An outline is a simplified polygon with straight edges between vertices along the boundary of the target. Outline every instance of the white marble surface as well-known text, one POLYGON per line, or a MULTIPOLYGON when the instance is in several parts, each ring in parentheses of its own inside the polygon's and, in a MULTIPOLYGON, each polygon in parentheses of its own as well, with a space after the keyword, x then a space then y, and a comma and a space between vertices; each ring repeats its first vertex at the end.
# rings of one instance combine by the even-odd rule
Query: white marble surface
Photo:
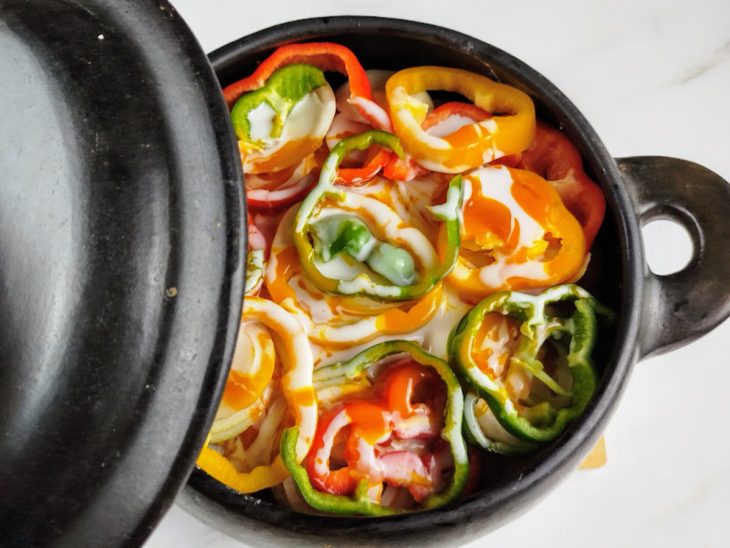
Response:
MULTIPOLYGON (((289 0, 285 1, 219 0, 172 0, 207 51, 259 29, 288 20, 320 15, 355 14, 401 17, 439 24, 470 34, 507 50, 546 75, 578 105, 615 156, 650 154, 672 155, 698 161, 730 180, 730 0, 642 1, 551 0, 503 2, 454 0, 435 2, 411 0, 289 0)), ((730 323, 726 323, 693 345, 637 365, 618 410, 606 431, 608 464, 600 470, 574 472, 558 489, 517 520, 469 546, 491 545, 509 548, 650 546, 654 547, 730 547, 730 521, 727 514, 730 489, 730 399, 727 394, 730 383, 730 362, 726 348, 730 335, 730 323)), ((174 506, 147 542, 147 548, 186 547, 230 547, 243 546, 201 523, 174 506)), ((657 229, 647 239, 657 266, 666 269, 686 247, 667 237, 669 231, 657 229)))

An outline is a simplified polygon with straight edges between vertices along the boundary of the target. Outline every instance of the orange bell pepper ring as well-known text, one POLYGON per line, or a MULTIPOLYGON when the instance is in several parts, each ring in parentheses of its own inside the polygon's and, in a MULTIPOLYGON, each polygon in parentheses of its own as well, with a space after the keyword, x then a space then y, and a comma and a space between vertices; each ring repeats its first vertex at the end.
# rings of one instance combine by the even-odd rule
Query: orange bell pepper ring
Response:
POLYGON ((530 171, 509 168, 505 166, 491 166, 482 168, 464 176, 465 192, 463 210, 462 245, 458 262, 447 280, 458 289, 461 298, 477 301, 499 290, 519 290, 543 288, 574 280, 582 271, 586 263, 585 237, 580 224, 564 205, 555 189, 540 176, 530 171))
POLYGON ((458 173, 477 168, 501 156, 518 153, 528 148, 534 139, 536 122, 534 104, 528 95, 513 87, 495 82, 487 77, 459 69, 433 66, 424 66, 404 69, 392 75, 386 84, 386 91, 394 133, 399 137, 406 152, 425 168, 434 171, 448 173, 458 173), (414 94, 430 90, 439 90, 456 92, 471 100, 476 107, 488 113, 497 113, 485 119, 464 125, 445 135, 440 135, 423 127, 428 114, 428 105, 416 99, 414 94))
POLYGON ((584 171, 580 154, 568 137, 558 130, 542 122, 538 122, 535 140, 531 146, 521 154, 517 167, 532 171, 542 176, 556 189, 567 208, 576 217, 583 227, 587 248, 590 248, 603 220, 605 213, 605 198, 599 186, 591 180, 584 171))

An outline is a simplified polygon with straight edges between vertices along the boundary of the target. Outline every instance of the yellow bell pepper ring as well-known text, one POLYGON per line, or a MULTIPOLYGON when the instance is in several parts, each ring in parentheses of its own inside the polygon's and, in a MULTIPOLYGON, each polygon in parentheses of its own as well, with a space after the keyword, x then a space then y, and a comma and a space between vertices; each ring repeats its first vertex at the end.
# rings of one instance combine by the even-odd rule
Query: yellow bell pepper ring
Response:
POLYGON ((315 435, 318 411, 312 380, 313 370, 313 358, 306 334, 296 319, 277 304, 259 297, 247 297, 244 302, 241 331, 234 356, 234 363, 226 385, 221 405, 206 443, 197 460, 197 465, 216 480, 241 493, 251 493, 277 485, 290 476, 278 453, 278 438, 285 427, 294 424, 298 426, 299 436, 296 442, 296 455, 300 463, 307 454, 315 435), (235 458, 229 459, 225 449, 222 454, 209 445, 235 441, 236 447, 235 458), (239 435, 248 441, 240 444, 239 435), (248 324, 244 334, 244 323, 248 324))
POLYGON ((581 225, 565 206, 556 190, 540 176, 529 171, 499 166, 488 166, 464 175, 464 197, 460 256, 454 269, 447 278, 463 299, 477 301, 497 291, 537 289, 545 288, 577 279, 586 264, 587 253, 584 234, 581 225))
POLYGON ((386 84, 386 91, 394 132, 400 138, 405 151, 426 169, 446 173, 458 173, 477 168, 499 157, 518 153, 528 148, 534 139, 536 128, 535 107, 530 97, 516 88, 496 82, 484 76, 458 69, 432 66, 422 66, 401 70, 390 77, 386 84), (429 106, 416 98, 416 94, 430 90, 438 90, 458 93, 470 100, 478 107, 490 113, 490 117, 484 120, 464 125, 441 137, 433 131, 424 129, 422 125, 428 113, 429 106))

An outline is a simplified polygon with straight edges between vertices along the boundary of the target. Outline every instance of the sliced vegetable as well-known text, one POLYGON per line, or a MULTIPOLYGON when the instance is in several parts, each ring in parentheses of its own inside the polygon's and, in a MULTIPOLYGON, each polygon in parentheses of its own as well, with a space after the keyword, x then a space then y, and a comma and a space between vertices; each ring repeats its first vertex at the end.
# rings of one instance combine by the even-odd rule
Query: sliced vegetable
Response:
POLYGON ((351 186, 356 186, 364 184, 371 180, 388 165, 392 158, 398 158, 388 150, 382 149, 375 152, 372 156, 362 167, 356 168, 340 168, 337 173, 336 182, 351 186))
MULTIPOLYGON (((401 158, 386 149, 380 149, 371 154, 363 163, 363 168, 339 168, 337 182, 350 186, 364 184, 380 173, 389 180, 398 181, 409 181, 428 172, 409 157, 401 158)), ((370 129, 380 129, 365 122, 356 109, 342 98, 346 95, 349 98, 350 91, 349 84, 345 83, 336 93, 338 112, 335 117, 326 138, 327 144, 330 150, 340 141, 345 138, 362 133, 370 129)), ((378 70, 367 70, 366 75, 373 91, 374 100, 387 110, 387 100, 385 96, 385 84, 393 72, 378 70)), ((428 93, 422 92, 415 97, 432 109, 433 104, 428 93)))
POLYGON ((536 172, 547 180, 557 191, 566 207, 578 220, 583 227, 587 250, 590 248, 603 220, 605 212, 605 198, 599 186, 594 183, 584 171, 580 154, 567 136, 560 131, 538 120, 535 140, 530 147, 521 154, 517 167, 536 172))
POLYGON ((338 514, 385 515, 415 509, 436 508, 454 500, 463 489, 468 475, 468 458, 461 430, 463 404, 461 388, 456 377, 446 363, 422 350, 418 345, 405 341, 391 341, 370 347, 349 361, 318 369, 315 375, 318 392, 338 386, 342 394, 352 394, 347 387, 354 383, 358 398, 351 396, 329 408, 321 418, 312 448, 301 465, 295 459, 296 428, 287 430, 282 439, 282 457, 304 499, 314 509, 338 514))
MULTIPOLYGON (((576 285, 559 285, 536 295, 503 291, 486 298, 465 315, 452 332, 449 342, 450 363, 467 385, 486 401, 494 416, 512 436, 530 442, 547 442, 558 436, 570 422, 581 416, 595 391, 596 379, 591 356, 596 337, 596 313, 609 314, 588 292, 576 285)), ((471 411, 467 411, 467 427, 478 443, 488 449, 503 452, 530 448, 508 438, 499 443, 487 441, 487 434, 480 441, 479 431, 471 417, 471 411)), ((470 397, 469 405, 476 405, 470 397)))
POLYGON ((397 156, 392 156, 383 168, 383 174, 388 180, 407 182, 427 173, 429 171, 420 165, 410 156, 406 156, 402 158, 397 156))
MULTIPOLYGON (((335 186, 337 168, 345 155, 352 150, 365 150, 374 144, 388 147, 401 156, 402 150, 398 141, 392 134, 374 130, 341 141, 331 152, 322 170, 318 184, 302 203, 296 215, 293 237, 303 269, 311 281, 323 291, 333 294, 360 295, 383 301, 399 301, 417 298, 426 294, 453 268, 458 254, 459 238, 459 220, 458 211, 461 200, 461 177, 457 176, 450 183, 445 204, 429 207, 433 217, 443 221, 445 243, 438 260, 429 241, 421 232, 400 230, 401 221, 397 213, 381 202, 357 194, 349 193, 335 186), (375 224, 383 227, 383 233, 393 232, 403 241, 379 242, 372 238, 371 242, 374 247, 386 242, 390 247, 381 247, 373 261, 367 264, 371 270, 358 272, 346 279, 331 277, 323 273, 323 264, 329 261, 322 255, 316 256, 312 241, 317 238, 313 226, 326 215, 322 207, 328 201, 334 205, 366 216, 375 224), (418 266, 417 275, 411 278, 407 272, 411 261, 418 266), (428 255, 414 257, 416 249, 428 255), (388 279, 385 274, 393 276, 400 284, 388 279), (411 253, 409 260, 403 253, 411 253)), ((363 249, 363 253, 353 257, 359 262, 366 261, 374 249, 363 249)))
MULTIPOLYGON (((296 248, 293 241, 294 233, 293 222, 297 210, 291 209, 281 221, 273 241, 265 273, 265 285, 272 299, 297 317, 313 342, 326 347, 346 347, 367 342, 380 335, 394 335, 413 332, 432 319, 444 300, 442 283, 436 284, 433 289, 421 298, 405 302, 380 302, 367 298, 323 293, 305 274, 296 248)), ((345 273, 351 272, 350 267, 342 261, 336 260, 327 265, 338 262, 345 273)))
POLYGON ((448 280, 457 287, 462 297, 476 301, 498 290, 543 288, 576 279, 582 272, 586 264, 585 240, 581 226, 563 204, 559 196, 552 186, 535 173, 499 166, 489 166, 470 173, 464 179, 464 193, 462 245, 458 262, 448 280))
POLYGON ((219 481, 242 493, 255 492, 281 483, 289 475, 278 453, 278 440, 285 424, 295 423, 298 433, 292 441, 293 460, 301 462, 309 450, 316 429, 317 407, 312 382, 313 360, 308 340, 295 318, 273 302, 256 297, 247 297, 244 301, 242 320, 230 373, 225 386, 223 397, 211 430, 208 442, 199 455, 197 465, 219 481), (217 444, 218 450, 213 448, 208 444, 217 444))
POLYGON ((232 123, 239 142, 245 173, 262 173, 277 172, 296 165, 320 147, 335 113, 335 102, 334 95, 321 70, 309 65, 288 65, 273 73, 261 87, 240 97, 233 106, 231 113, 232 123))
POLYGON ((353 259, 365 263, 375 272, 379 274, 395 285, 406 286, 414 282, 416 275, 416 268, 413 259, 409 253, 403 249, 384 242, 377 241, 363 221, 353 215, 332 215, 323 218, 312 225, 315 254, 325 262, 332 260, 339 252, 347 252, 353 259))
POLYGON ((310 43, 289 44, 280 47, 258 66, 256 70, 248 77, 228 86, 223 90, 225 98, 230 107, 242 94, 262 87, 276 70, 294 64, 306 64, 315 66, 324 71, 338 72, 347 76, 350 89, 350 103, 356 107, 364 119, 377 129, 390 130, 390 121, 387 114, 373 99, 370 84, 362 66, 353 52, 342 45, 326 42, 312 42, 310 43))
POLYGON ((353 52, 337 43, 288 44, 277 49, 247 77, 224 89, 241 155, 249 217, 244 308, 233 361, 215 419, 197 464, 228 487, 246 494, 271 487, 275 500, 295 511, 366 516, 385 516, 442 507, 492 483, 494 453, 511 456, 537 451, 586 413, 598 381, 591 361, 599 317, 612 315, 584 289, 570 284, 582 277, 590 259, 590 248, 606 212, 603 194, 584 172, 580 154, 565 135, 535 119, 535 105, 523 91, 464 70, 432 66, 365 72, 353 52), (324 73, 339 72, 348 78, 334 94, 324 73))
POLYGON ((523 151, 531 144, 535 133, 535 114, 533 102, 528 96, 516 88, 495 82, 486 77, 463 70, 443 67, 425 66, 405 69, 394 74, 386 83, 386 92, 395 134, 402 140, 404 149, 421 165, 433 171, 448 173, 458 173, 479 167, 498 157, 523 151), (428 105, 417 99, 415 94, 430 90, 441 90, 459 93, 473 102, 476 107, 494 115, 482 121, 467 124, 442 136, 431 134, 422 126, 428 115, 428 105))
MULTIPOLYGON (((371 129, 380 129, 391 131, 390 127, 384 127, 379 124, 371 124, 351 102, 352 91, 349 82, 345 82, 335 92, 337 112, 326 138, 327 145, 330 150, 341 140, 347 137, 358 134, 371 129)), ((370 87, 373 101, 387 114, 387 102, 385 96, 384 86, 392 71, 376 70, 364 71, 370 87)))

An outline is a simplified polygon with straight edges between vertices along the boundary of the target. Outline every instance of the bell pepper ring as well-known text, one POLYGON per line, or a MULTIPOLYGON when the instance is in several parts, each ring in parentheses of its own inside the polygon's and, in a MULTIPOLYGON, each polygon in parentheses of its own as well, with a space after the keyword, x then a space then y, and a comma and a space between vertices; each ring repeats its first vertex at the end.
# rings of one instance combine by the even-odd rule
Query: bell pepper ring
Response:
MULTIPOLYGON (((449 102, 441 105, 430 111, 423 122, 422 126, 430 135, 442 128, 448 128, 450 133, 456 131, 466 125, 488 119, 491 115, 478 107, 469 103, 449 102)), ((383 168, 383 175, 389 180, 406 182, 411 181, 425 174, 429 171, 417 163, 412 157, 400 158, 392 156, 383 168)))
POLYGON ((380 149, 375 152, 366 162, 361 168, 340 168, 337 173, 336 182, 347 186, 360 186, 372 180, 390 161, 395 156, 386 149, 380 149))
POLYGON ((366 349, 351 360, 320 368, 316 372, 315 387, 366 383, 379 399, 348 399, 332 407, 319 422, 318 432, 309 454, 302 464, 296 462, 294 448, 296 428, 287 429, 281 441, 281 454, 302 497, 314 509, 338 514, 387 515, 407 511, 407 508, 386 505, 388 489, 400 488, 408 492, 419 509, 430 509, 444 505, 458 497, 465 485, 469 468, 467 452, 461 431, 463 396, 457 378, 445 362, 427 353, 416 344, 406 341, 389 341, 366 349), (334 471, 331 464, 333 446, 337 433, 348 429, 343 456, 346 466, 334 471))
POLYGON ((311 349, 306 336, 295 318, 273 302, 257 297, 247 297, 244 301, 241 327, 230 374, 227 380, 221 404, 213 424, 208 441, 197 459, 197 465, 215 479, 241 493, 254 492, 280 484, 289 475, 279 454, 271 460, 277 433, 290 416, 297 428, 297 435, 291 442, 292 459, 300 463, 309 451, 316 430, 317 406, 312 381, 313 361, 311 349), (232 439, 245 432, 256 418, 250 415, 253 406, 261 416, 255 438, 243 452, 248 470, 241 471, 224 455, 209 447, 208 443, 218 443, 232 439), (273 382, 278 382, 281 396, 272 396, 270 392, 273 382), (259 409, 264 397, 271 399, 264 411, 259 409), (281 372, 275 372, 277 363, 281 363, 281 372), (272 339, 271 332, 277 335, 272 339))
POLYGON ((293 225, 296 209, 292 208, 283 217, 274 236, 271 250, 264 276, 266 288, 272 299, 297 317, 311 341, 321 346, 331 348, 341 348, 368 342, 378 336, 406 334, 415 331, 432 319, 444 300, 442 283, 436 284, 432 290, 422 297, 408 302, 377 302, 367 298, 325 294, 312 283, 304 273, 293 239, 293 225))
MULTIPOLYGON (((363 171, 350 171, 346 168, 341 168, 338 173, 338 183, 346 184, 350 186, 364 184, 373 178, 377 173, 381 172, 385 178, 395 181, 409 181, 428 172, 409 157, 400 158, 394 153, 381 149, 375 157, 371 156, 363 167, 363 171)), ((365 132, 373 127, 364 121, 355 108, 344 100, 344 95, 349 96, 350 90, 347 83, 336 91, 337 105, 338 112, 335 117, 326 138, 327 145, 331 149, 342 139, 365 132)), ((380 70, 367 70, 366 74, 376 102, 387 109, 387 100, 385 96, 385 84, 393 72, 380 70)), ((418 99, 432 108, 433 104, 428 93, 424 92, 416 95, 418 99)))
POLYGON ((546 179, 557 191, 568 210, 575 216, 583 227, 586 243, 586 248, 590 249, 605 216, 605 198, 599 186, 591 180, 584 171, 580 154, 568 137, 560 131, 538 120, 535 140, 531 146, 522 153, 516 167, 536 172, 546 179))
POLYGON ((292 64, 304 64, 316 66, 323 71, 332 71, 347 75, 350 89, 349 102, 357 108, 363 118, 376 128, 390 131, 391 126, 389 116, 373 99, 371 88, 365 71, 355 55, 350 49, 338 44, 326 42, 292 43, 280 47, 264 60, 250 76, 224 88, 223 95, 230 108, 243 93, 261 88, 276 70, 292 64))
MULTIPOLYGON (((363 167, 363 171, 350 171, 346 168, 341 168, 338 173, 338 182, 349 186, 364 184, 381 172, 385 178, 395 181, 409 181, 428 172, 410 158, 400 158, 395 154, 382 148, 375 157, 371 156, 363 167)), ((354 107, 344 100, 344 95, 349 96, 350 90, 347 83, 336 91, 337 105, 338 112, 335 117, 326 138, 327 144, 330 150, 340 141, 345 138, 362 133, 373 128, 365 122, 354 107)), ((380 70, 367 70, 366 74, 371 86, 376 102, 387 109, 387 100, 385 96, 385 84, 393 72, 380 70)), ((422 101, 432 109, 433 104, 428 93, 424 92, 417 95, 418 100, 422 101)))
POLYGON ((394 132, 400 138, 407 153, 428 170, 447 173, 458 173, 477 168, 501 156, 518 153, 529 147, 535 136, 535 109, 530 97, 516 88, 495 82, 487 77, 459 69, 430 66, 403 69, 391 76, 386 85, 386 90, 394 132), (441 90, 459 93, 473 102, 476 107, 493 115, 481 121, 467 124, 443 136, 431 135, 422 125, 428 114, 428 106, 413 96, 426 90, 441 90))
POLYGON ((539 289, 574 280, 585 269, 586 259, 585 239, 580 224, 566 208, 552 186, 535 173, 501 166, 488 166, 472 172, 464 177, 464 205, 462 211, 462 243, 459 260, 448 278, 463 298, 476 301, 496 291, 518 289, 539 289))
POLYGON ((375 144, 387 147, 401 156, 402 150, 396 137, 383 131, 373 130, 346 139, 337 144, 325 162, 317 185, 302 203, 295 217, 293 238, 303 269, 311 281, 323 291, 332 294, 358 295, 384 301, 403 301, 421 297, 430 291, 454 267, 459 247, 459 210, 461 202, 461 176, 454 177, 449 185, 445 203, 429 207, 430 214, 443 222, 445 236, 441 256, 437 257, 432 245, 419 230, 399 230, 402 222, 398 214, 382 202, 353 193, 349 193, 335 186, 338 166, 346 154, 353 150, 365 150, 375 144), (354 274, 348 279, 339 279, 328 276, 322 272, 322 264, 329 260, 316 253, 312 241, 322 235, 313 230, 314 223, 326 218, 319 205, 329 199, 336 206, 355 213, 363 212, 370 216, 372 224, 380 226, 386 235, 390 231, 400 241, 382 242, 373 236, 365 237, 359 247, 350 251, 350 256, 361 264, 367 264, 373 274, 366 271, 354 274), (410 254, 420 249, 417 266, 410 254), (407 272, 417 267, 419 272, 407 272), (411 249, 402 249, 402 243, 411 249))
MULTIPOLYGON (((371 129, 382 129, 386 131, 392 131, 391 126, 383 127, 379 124, 375 125, 371 123, 361 115, 360 111, 350 102, 351 90, 349 82, 346 82, 335 91, 337 113, 327 134, 326 141, 327 145, 330 150, 342 139, 358 134, 371 129)), ((385 96, 385 84, 387 80, 393 73, 392 71, 378 70, 365 70, 365 74, 371 89, 373 101, 383 109, 387 117, 387 100, 385 96)), ((428 96, 424 93, 424 100, 431 101, 428 96)))
POLYGON ((230 116, 237 136, 242 157, 244 173, 265 173, 281 171, 297 164, 320 147, 335 113, 335 98, 332 90, 319 69, 308 65, 290 65, 275 71, 263 86, 240 97, 233 106, 230 116))
MULTIPOLYGON (((486 401, 494 416, 510 435, 530 443, 540 443, 553 440, 573 421, 582 415, 596 388, 596 377, 591 356, 596 337, 596 313, 609 317, 611 313, 582 288, 571 283, 554 287, 536 295, 503 291, 486 298, 465 315, 451 333, 448 345, 451 365, 469 388, 486 401), (559 303, 572 303, 572 312, 568 314, 559 303)), ((496 445, 487 441, 471 418, 467 418, 467 428, 478 443, 491 451, 514 452, 530 448, 508 439, 496 445)), ((470 397, 469 405, 476 404, 470 397)))
POLYGON ((392 181, 408 182, 413 180, 424 174, 428 173, 428 170, 417 163, 412 157, 408 156, 402 158, 392 155, 388 162, 384 165, 383 172, 384 177, 392 181))

